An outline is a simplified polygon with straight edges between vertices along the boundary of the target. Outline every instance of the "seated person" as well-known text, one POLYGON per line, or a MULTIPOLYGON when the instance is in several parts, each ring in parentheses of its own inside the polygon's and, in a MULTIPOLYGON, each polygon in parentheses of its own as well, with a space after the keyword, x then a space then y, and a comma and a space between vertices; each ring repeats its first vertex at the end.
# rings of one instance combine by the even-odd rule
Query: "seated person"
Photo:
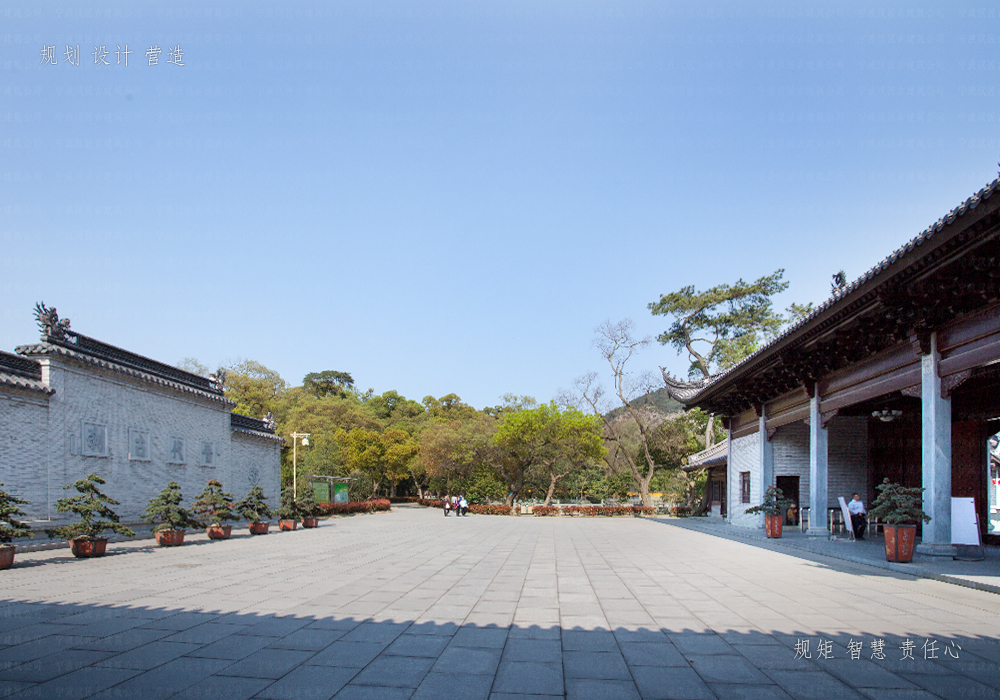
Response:
POLYGON ((863 502, 858 493, 854 493, 851 500, 848 504, 848 509, 851 515, 851 524, 856 540, 863 540, 867 525, 867 513, 863 502))
POLYGON ((786 524, 794 526, 799 524, 798 519, 798 510, 797 505, 793 504, 786 510, 786 524))

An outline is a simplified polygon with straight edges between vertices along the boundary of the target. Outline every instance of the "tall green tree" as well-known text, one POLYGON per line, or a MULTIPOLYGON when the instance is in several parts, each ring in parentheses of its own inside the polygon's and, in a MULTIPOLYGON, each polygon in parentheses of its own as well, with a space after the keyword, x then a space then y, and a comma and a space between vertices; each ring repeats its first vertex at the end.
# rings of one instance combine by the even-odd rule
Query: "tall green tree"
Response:
POLYGON ((780 269, 749 284, 740 278, 735 284, 721 284, 703 291, 696 291, 693 285, 686 286, 677 291, 662 295, 659 300, 648 305, 652 314, 673 317, 673 324, 656 338, 661 344, 674 346, 679 352, 687 351, 690 361, 689 376, 696 378, 708 378, 718 369, 725 369, 733 366, 756 350, 765 341, 776 336, 785 321, 784 317, 773 309, 773 296, 787 289, 788 282, 783 281, 784 270, 780 269))
POLYGON ((346 372, 330 370, 320 372, 308 373, 303 380, 303 387, 309 393, 318 398, 331 394, 336 396, 345 397, 354 390, 354 381, 351 375, 346 372))
POLYGON ((346 463, 352 468, 360 470, 368 474, 375 484, 376 491, 380 488, 383 481, 390 481, 394 490, 399 481, 409 477, 408 464, 417 454, 419 446, 416 440, 404 431, 390 428, 380 432, 361 428, 357 428, 351 431, 337 430, 336 437, 341 444, 346 463))
POLYGON ((244 360, 227 367, 225 377, 225 395, 237 403, 234 412, 253 417, 260 418, 277 407, 278 401, 288 389, 287 385, 278 372, 254 360, 244 360))
POLYGON ((505 413, 493 442, 501 451, 502 474, 510 487, 509 501, 519 494, 529 470, 538 470, 546 486, 545 506, 549 504, 558 482, 585 463, 602 457, 606 451, 603 442, 601 420, 599 416, 585 414, 575 408, 560 409, 554 402, 529 409, 505 413))
POLYGON ((607 321, 597 328, 594 342, 611 372, 614 398, 609 401, 596 373, 590 373, 576 380, 576 394, 563 399, 569 405, 578 405, 582 400, 603 423, 605 440, 609 449, 604 459, 615 474, 623 467, 630 474, 645 506, 653 505, 649 487, 657 465, 651 451, 651 432, 662 418, 657 412, 646 410, 636 399, 651 392, 653 380, 648 373, 635 373, 631 361, 640 352, 650 344, 650 338, 636 338, 634 321, 626 319, 615 323, 607 321), (618 417, 611 413, 612 404, 620 404, 624 412, 618 417))

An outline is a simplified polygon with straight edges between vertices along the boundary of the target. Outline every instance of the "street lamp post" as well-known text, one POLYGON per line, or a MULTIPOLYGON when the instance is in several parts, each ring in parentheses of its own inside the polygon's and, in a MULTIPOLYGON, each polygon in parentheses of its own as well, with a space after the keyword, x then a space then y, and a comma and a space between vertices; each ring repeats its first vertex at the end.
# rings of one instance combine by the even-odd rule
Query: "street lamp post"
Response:
POLYGON ((301 441, 304 447, 309 445, 308 439, 310 435, 309 433, 303 433, 293 432, 290 436, 293 442, 293 493, 297 495, 297 441, 301 439, 301 441))

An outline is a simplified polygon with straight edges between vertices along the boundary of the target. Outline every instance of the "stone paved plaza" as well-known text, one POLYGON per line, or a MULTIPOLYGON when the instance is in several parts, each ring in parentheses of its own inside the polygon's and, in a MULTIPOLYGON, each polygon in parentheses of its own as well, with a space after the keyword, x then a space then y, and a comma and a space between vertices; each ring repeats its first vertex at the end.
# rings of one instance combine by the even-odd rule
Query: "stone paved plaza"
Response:
POLYGON ((396 507, 391 513, 326 520, 319 529, 210 543, 201 534, 179 549, 157 549, 147 541, 116 544, 104 560, 73 560, 66 549, 20 553, 14 569, 0 573, 0 697, 68 698, 374 698, 537 699, 546 696, 577 698, 1000 698, 1000 596, 816 555, 799 557, 679 527, 668 520, 471 517, 460 519, 418 507, 396 507), (851 641, 863 643, 858 659, 850 659, 851 641), (883 659, 871 659, 878 640, 884 641, 883 659), (901 659, 909 639, 914 658, 901 659), (809 658, 795 658, 806 642, 809 658))

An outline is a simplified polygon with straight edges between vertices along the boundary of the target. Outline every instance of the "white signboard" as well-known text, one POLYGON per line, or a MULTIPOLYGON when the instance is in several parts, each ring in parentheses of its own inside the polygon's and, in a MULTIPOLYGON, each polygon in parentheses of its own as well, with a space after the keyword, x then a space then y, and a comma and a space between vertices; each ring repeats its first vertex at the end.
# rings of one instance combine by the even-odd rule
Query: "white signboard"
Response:
POLYGON ((843 496, 839 496, 838 499, 847 530, 851 533, 852 539, 854 538, 853 524, 850 511, 846 502, 843 496))
POLYGON ((952 497, 951 541, 953 545, 962 545, 981 546, 980 535, 975 507, 975 500, 971 497, 952 497))

